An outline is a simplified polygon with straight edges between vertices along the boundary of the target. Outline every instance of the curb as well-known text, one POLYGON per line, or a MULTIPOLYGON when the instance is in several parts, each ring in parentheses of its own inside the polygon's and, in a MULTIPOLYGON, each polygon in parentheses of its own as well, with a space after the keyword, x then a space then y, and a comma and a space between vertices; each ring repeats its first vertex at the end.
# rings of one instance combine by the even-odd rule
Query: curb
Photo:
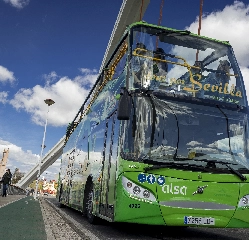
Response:
POLYGON ((90 240, 100 240, 100 238, 99 238, 91 232, 88 230, 84 228, 83 229, 81 224, 80 224, 57 207, 52 203, 46 199, 44 198, 49 205, 56 211, 65 219, 74 225, 77 230, 79 231, 90 240))

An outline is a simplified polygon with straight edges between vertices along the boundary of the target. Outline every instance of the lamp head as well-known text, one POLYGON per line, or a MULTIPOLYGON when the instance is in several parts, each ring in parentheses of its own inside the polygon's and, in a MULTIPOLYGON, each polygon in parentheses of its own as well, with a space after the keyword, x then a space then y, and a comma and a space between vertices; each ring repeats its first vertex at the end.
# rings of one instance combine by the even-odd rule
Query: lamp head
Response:
POLYGON ((45 103, 49 106, 55 103, 52 99, 48 99, 44 100, 45 103))

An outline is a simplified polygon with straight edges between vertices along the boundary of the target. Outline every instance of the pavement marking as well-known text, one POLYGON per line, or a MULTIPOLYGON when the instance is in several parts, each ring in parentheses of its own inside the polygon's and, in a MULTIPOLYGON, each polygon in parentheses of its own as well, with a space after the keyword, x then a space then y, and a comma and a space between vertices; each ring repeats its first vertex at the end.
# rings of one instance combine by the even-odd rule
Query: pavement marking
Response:
POLYGON ((20 200, 23 198, 27 197, 26 196, 22 196, 24 197, 19 198, 5 204, 0 206, 0 208, 4 207, 10 204, 20 200))
POLYGON ((46 199, 45 199, 55 210, 59 212, 59 214, 60 214, 73 224, 74 224, 74 226, 86 236, 89 237, 90 240, 102 240, 99 238, 91 232, 88 230, 84 228, 83 229, 81 224, 80 224, 57 207, 52 203, 46 199))
POLYGON ((31 198, 24 196, 14 196, 10 197, 7 196, 4 202, 1 202, 4 207, 0 208, 0 232, 5 234, 3 238, 2 234, 0 234, 0 239, 22 239, 44 240, 47 239, 40 207, 40 203, 36 202, 31 198), (24 203, 28 201, 28 204, 24 203), (8 204, 5 203, 8 201, 8 204))

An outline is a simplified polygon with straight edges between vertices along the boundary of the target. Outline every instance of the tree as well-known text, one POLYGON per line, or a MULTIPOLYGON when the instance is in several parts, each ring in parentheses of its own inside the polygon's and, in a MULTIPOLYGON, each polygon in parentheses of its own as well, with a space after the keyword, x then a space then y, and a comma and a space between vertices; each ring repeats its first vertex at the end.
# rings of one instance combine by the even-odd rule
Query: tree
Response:
POLYGON ((35 180, 28 186, 31 188, 35 189, 36 187, 36 180, 35 180))
POLYGON ((24 175, 24 173, 20 172, 18 168, 15 168, 15 170, 12 176, 12 184, 16 184, 20 179, 21 181, 21 179, 24 175))
MULTIPOLYGON (((39 192, 41 190, 43 190, 43 182, 44 181, 40 180, 38 182, 38 188, 39 192)), ((28 186, 31 188, 35 189, 36 187, 36 180, 35 180, 28 186)))

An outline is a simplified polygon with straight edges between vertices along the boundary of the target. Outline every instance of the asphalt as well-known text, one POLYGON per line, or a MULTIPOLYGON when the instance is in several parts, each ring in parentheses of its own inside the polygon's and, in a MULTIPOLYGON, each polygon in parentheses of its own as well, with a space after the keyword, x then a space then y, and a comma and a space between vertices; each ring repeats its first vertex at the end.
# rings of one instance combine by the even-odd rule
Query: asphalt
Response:
POLYGON ((0 240, 14 240, 18 239, 37 240, 46 240, 47 238, 40 203, 38 200, 34 200, 33 196, 17 195, 7 195, 7 197, 0 196, 0 240))
POLYGON ((11 194, 6 197, 0 196, 0 240, 23 240, 21 239, 30 240, 86 240, 97 239, 95 236, 78 226, 78 223, 62 212, 46 198, 39 196, 35 201, 33 196, 21 195, 19 190, 19 194, 11 194))

